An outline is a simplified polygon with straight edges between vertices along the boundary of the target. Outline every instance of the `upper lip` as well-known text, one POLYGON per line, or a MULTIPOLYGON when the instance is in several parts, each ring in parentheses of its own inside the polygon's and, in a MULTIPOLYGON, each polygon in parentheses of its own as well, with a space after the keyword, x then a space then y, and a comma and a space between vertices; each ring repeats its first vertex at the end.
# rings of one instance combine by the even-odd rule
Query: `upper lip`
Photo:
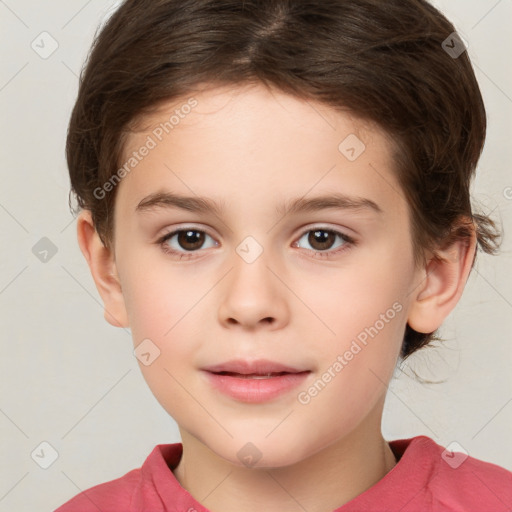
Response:
POLYGON ((273 373, 300 373, 309 370, 292 367, 268 360, 262 359, 249 361, 247 360, 232 360, 203 368, 203 370, 213 373, 225 372, 243 374, 247 375, 251 374, 262 375, 273 373))

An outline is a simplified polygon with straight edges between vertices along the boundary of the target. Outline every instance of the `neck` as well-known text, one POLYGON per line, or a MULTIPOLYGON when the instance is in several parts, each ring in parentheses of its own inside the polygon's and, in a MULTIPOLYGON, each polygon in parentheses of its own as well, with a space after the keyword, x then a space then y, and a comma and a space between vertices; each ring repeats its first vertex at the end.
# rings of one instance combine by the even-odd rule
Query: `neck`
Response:
POLYGON ((182 430, 183 456, 173 472, 180 484, 199 502, 213 512, 239 512, 242 507, 245 512, 254 512, 264 510, 268 512, 330 512, 340 507, 371 487, 387 474, 396 464, 395 457, 380 431, 380 414, 376 414, 375 421, 367 421, 350 434, 298 463, 289 466, 272 468, 248 468, 235 465, 218 456, 196 438, 187 432, 182 430))

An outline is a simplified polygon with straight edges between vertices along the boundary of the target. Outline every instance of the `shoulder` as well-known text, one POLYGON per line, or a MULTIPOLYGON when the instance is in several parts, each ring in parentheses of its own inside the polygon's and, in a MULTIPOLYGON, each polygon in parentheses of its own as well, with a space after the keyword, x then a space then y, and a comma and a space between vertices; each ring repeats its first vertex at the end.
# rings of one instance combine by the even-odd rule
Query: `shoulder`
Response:
POLYGON ((146 459, 141 467, 130 471, 121 477, 95 486, 83 491, 54 511, 59 512, 107 512, 126 512, 147 509, 143 507, 151 507, 152 512, 158 512, 163 510, 161 501, 162 493, 166 494, 166 498, 170 503, 179 492, 179 485, 175 479, 169 465, 174 466, 183 452, 181 443, 167 445, 157 445, 146 459))
POLYGON ((452 443, 445 448, 426 436, 420 436, 415 439, 418 462, 423 462, 430 466, 430 475, 427 486, 435 509, 444 510, 480 511, 484 510, 507 511, 512 508, 512 473, 506 469, 491 463, 472 457, 458 443, 452 443))
POLYGON ((54 511, 57 512, 98 512, 99 509, 103 512, 119 512, 123 507, 127 510, 131 503, 133 494, 138 487, 141 479, 141 469, 134 469, 123 476, 114 480, 100 484, 83 491, 54 511))

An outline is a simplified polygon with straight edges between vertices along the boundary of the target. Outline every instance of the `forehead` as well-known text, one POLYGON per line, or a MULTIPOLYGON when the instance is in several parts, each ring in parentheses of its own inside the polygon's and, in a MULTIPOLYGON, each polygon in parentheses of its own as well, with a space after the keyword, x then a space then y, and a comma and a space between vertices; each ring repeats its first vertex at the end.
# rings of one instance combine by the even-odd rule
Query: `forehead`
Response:
MULTIPOLYGON (((240 132, 230 132, 226 135, 231 139, 248 139, 253 136, 252 142, 264 138, 263 128, 272 139, 272 132, 278 130, 284 135, 297 136, 304 135, 310 138, 315 131, 321 138, 326 131, 343 133, 347 131, 368 141, 376 136, 384 146, 393 146, 393 139, 373 121, 363 119, 346 108, 330 106, 313 99, 294 96, 272 87, 254 83, 233 85, 211 86, 204 85, 185 95, 161 103, 153 108, 151 113, 137 117, 132 123, 131 130, 125 134, 124 150, 129 152, 145 135, 150 134, 166 143, 169 138, 177 142, 181 136, 186 136, 187 128, 194 130, 196 136, 205 135, 206 131, 217 126, 238 128, 243 126, 244 130, 240 132)), ((217 131, 216 136, 220 138, 222 134, 217 131)))
POLYGON ((369 192, 378 197, 384 184, 394 194, 400 194, 400 188, 394 179, 391 154, 393 143, 386 133, 374 124, 360 119, 348 112, 312 100, 299 98, 261 85, 236 87, 220 87, 201 90, 160 105, 153 113, 140 119, 125 140, 121 165, 131 162, 120 185, 134 208, 143 197, 167 188, 220 199, 228 194, 230 203, 243 203, 251 198, 268 199, 269 189, 282 199, 303 196, 310 191, 318 192, 344 188, 359 196, 369 192))

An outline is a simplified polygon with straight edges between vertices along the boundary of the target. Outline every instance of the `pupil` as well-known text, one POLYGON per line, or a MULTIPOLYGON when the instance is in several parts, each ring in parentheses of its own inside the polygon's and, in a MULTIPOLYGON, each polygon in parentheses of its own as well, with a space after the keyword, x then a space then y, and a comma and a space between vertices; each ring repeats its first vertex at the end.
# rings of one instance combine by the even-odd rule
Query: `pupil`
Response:
POLYGON ((332 244, 332 239, 330 244, 328 239, 333 236, 333 233, 328 231, 322 230, 318 230, 316 231, 312 231, 309 236, 309 243, 314 247, 319 245, 318 250, 324 249, 328 249, 332 244))
MULTIPOLYGON (((178 234, 178 243, 185 249, 192 250, 200 247, 204 241, 204 234, 197 231, 190 230, 188 231, 183 231, 178 234), (193 246, 187 248, 187 244, 193 246)), ((311 231, 308 242, 314 246, 316 245, 318 250, 327 249, 332 245, 333 240, 329 240, 334 236, 333 232, 322 230, 311 231)))
POLYGON ((183 231, 178 234, 178 241, 181 246, 185 249, 192 250, 201 246, 204 238, 204 234, 197 231, 190 230, 188 231, 183 231), (188 244, 193 246, 191 247, 186 245, 188 244))

